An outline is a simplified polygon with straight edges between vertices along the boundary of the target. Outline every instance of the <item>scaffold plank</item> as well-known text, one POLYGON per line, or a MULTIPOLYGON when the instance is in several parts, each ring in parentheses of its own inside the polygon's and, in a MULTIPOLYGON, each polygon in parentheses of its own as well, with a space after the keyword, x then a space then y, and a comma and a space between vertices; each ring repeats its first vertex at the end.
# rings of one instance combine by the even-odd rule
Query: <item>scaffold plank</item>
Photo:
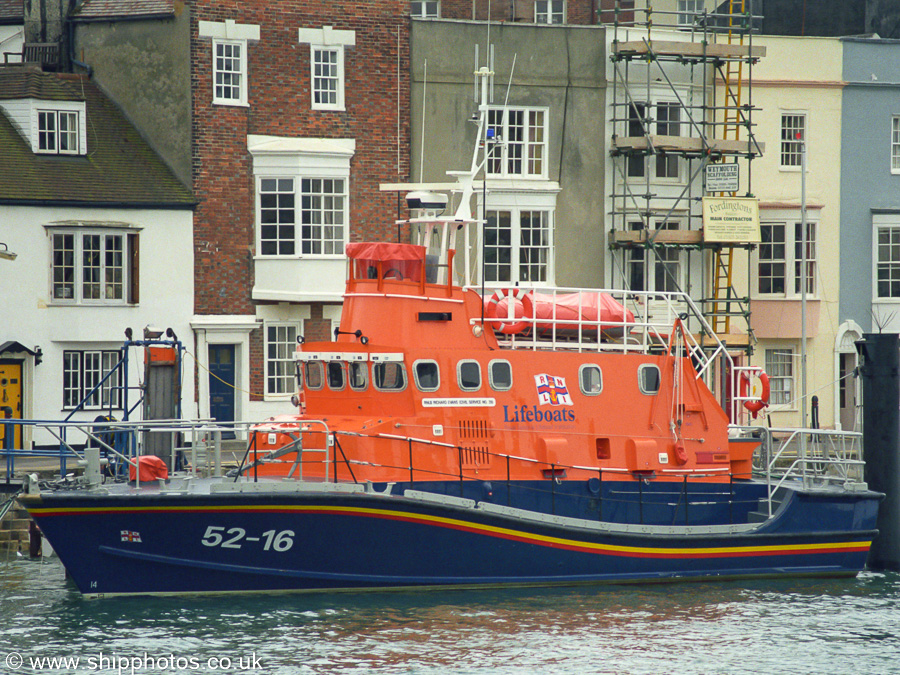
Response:
POLYGON ((702 138, 679 136, 650 135, 628 137, 618 136, 612 140, 612 144, 615 149, 621 151, 647 151, 653 148, 659 151, 690 154, 703 154, 707 146, 711 152, 718 154, 741 155, 752 154, 757 156, 764 154, 765 144, 756 142, 750 143, 744 140, 716 139, 718 138, 706 139, 706 147, 702 138))
POLYGON ((749 45, 718 43, 686 42, 653 40, 647 41, 635 41, 615 42, 612 47, 615 54, 621 56, 643 56, 650 55, 695 58, 747 59, 758 59, 766 56, 766 47, 761 45, 749 45))

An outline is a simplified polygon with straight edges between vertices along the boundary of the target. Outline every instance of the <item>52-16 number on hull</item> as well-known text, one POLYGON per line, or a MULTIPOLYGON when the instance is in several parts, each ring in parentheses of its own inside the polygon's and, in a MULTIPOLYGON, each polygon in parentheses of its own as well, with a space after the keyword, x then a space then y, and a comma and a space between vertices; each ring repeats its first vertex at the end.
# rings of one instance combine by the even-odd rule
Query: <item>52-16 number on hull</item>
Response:
POLYGON ((263 541, 263 551, 273 550, 277 552, 285 552, 292 548, 294 542, 293 538, 295 534, 291 529, 282 531, 270 530, 264 532, 259 536, 253 537, 247 536, 245 528, 235 527, 227 529, 223 526, 215 526, 209 525, 201 541, 204 546, 234 549, 241 549, 244 543, 250 543, 263 541))

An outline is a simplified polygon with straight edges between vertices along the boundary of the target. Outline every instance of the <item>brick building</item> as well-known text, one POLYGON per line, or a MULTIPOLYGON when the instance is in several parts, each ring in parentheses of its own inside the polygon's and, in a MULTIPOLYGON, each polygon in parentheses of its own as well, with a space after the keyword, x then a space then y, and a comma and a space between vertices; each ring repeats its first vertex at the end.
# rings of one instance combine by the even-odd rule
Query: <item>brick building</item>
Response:
MULTIPOLYGON (((289 410, 284 401, 295 391, 291 355, 298 336, 323 340, 337 325, 345 275, 344 244, 351 240, 390 238, 394 232, 395 196, 378 191, 379 183, 407 180, 409 171, 408 20, 405 2, 386 0, 341 4, 325 2, 227 2, 203 0, 191 4, 192 173, 194 191, 199 203, 195 216, 196 312, 197 351, 200 362, 225 379, 235 377, 234 419, 246 419, 289 410)), ((213 417, 230 418, 230 411, 219 406, 218 398, 229 393, 201 375, 201 400, 210 397, 213 417)))
POLYGON ((411 16, 421 18, 435 18, 485 21, 490 13, 491 21, 504 22, 587 25, 595 24, 600 11, 608 5, 612 6, 613 0, 509 0, 505 2, 496 0, 414 0, 409 3, 411 16))
POLYGON ((75 53, 185 182, 189 182, 198 204, 194 216, 195 312, 192 323, 198 397, 189 414, 220 419, 252 420, 290 411, 289 397, 296 390, 291 357, 297 338, 326 338, 337 324, 345 275, 344 246, 348 241, 395 236, 396 195, 379 192, 379 183, 406 181, 409 173, 409 4, 401 0, 370 0, 353 3, 280 1, 144 0, 140 2, 85 0, 73 13, 75 53))

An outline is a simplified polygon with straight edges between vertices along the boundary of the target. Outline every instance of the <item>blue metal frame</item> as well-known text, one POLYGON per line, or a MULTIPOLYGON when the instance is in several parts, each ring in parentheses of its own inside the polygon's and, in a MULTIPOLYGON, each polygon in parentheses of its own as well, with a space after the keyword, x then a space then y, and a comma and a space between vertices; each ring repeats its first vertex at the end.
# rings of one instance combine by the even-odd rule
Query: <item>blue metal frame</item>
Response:
MULTIPOLYGON (((69 422, 76 413, 84 410, 84 405, 117 370, 122 369, 122 383, 119 387, 122 391, 123 421, 129 421, 131 413, 144 401, 143 391, 133 406, 129 407, 128 384, 129 366, 128 347, 149 347, 153 346, 174 347, 176 352, 176 367, 179 378, 182 374, 183 355, 184 347, 181 341, 174 338, 170 339, 126 340, 123 344, 121 359, 85 396, 79 403, 62 421, 69 422)), ((53 425, 59 421, 31 420, 16 419, 12 421, 0 420, 0 424, 4 424, 5 434, 2 452, 6 457, 6 482, 9 483, 15 469, 15 457, 49 457, 58 458, 60 463, 60 476, 64 477, 67 472, 67 459, 76 455, 67 449, 66 438, 66 426, 60 428, 60 442, 58 451, 38 450, 17 450, 13 448, 15 425, 27 426, 36 424, 53 425)), ((112 447, 127 457, 135 457, 137 453, 137 437, 134 432, 125 430, 114 432, 112 447)), ((178 419, 182 417, 182 403, 180 395, 176 401, 178 419)), ((125 467, 120 467, 119 471, 125 471, 125 467)))

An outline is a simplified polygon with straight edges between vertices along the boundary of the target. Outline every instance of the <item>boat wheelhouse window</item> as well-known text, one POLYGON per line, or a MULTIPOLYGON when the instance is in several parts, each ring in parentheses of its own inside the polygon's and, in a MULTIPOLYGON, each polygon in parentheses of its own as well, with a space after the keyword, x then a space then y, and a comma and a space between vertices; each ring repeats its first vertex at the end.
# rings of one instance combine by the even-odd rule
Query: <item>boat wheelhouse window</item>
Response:
POLYGON ((375 388, 382 391, 399 391, 405 389, 406 383, 405 369, 403 363, 397 362, 379 362, 374 364, 373 369, 373 377, 375 388))
POLYGON ((367 388, 368 382, 368 372, 367 363, 355 361, 349 364, 349 371, 348 376, 350 388, 355 391, 363 391, 367 388))
POLYGON ((458 384, 460 390, 467 391, 474 391, 480 389, 481 385, 481 381, 480 364, 475 361, 460 361, 457 366, 458 384))
POLYGON ((306 388, 308 389, 317 390, 322 388, 324 383, 324 370, 323 363, 319 361, 310 361, 305 364, 305 374, 306 388))
POLYGON ((512 385, 512 372, 510 362, 503 360, 492 360, 489 364, 489 383, 492 389, 496 391, 507 391, 511 389, 512 385))
POLYGON ((344 371, 343 364, 338 361, 332 361, 327 364, 326 371, 328 385, 331 390, 340 390, 344 389, 345 383, 344 371))
POLYGON ((438 364, 434 361, 419 360, 414 363, 414 374, 417 388, 421 391, 433 392, 439 388, 440 381, 438 364))
POLYGON ((659 369, 656 365, 644 364, 639 367, 638 374, 639 386, 641 393, 652 395, 659 393, 660 383, 660 373, 659 369))
POLYGON ((581 392, 586 395, 591 396, 600 394, 602 390, 602 372, 599 366, 592 364, 585 364, 580 367, 579 378, 581 392))

